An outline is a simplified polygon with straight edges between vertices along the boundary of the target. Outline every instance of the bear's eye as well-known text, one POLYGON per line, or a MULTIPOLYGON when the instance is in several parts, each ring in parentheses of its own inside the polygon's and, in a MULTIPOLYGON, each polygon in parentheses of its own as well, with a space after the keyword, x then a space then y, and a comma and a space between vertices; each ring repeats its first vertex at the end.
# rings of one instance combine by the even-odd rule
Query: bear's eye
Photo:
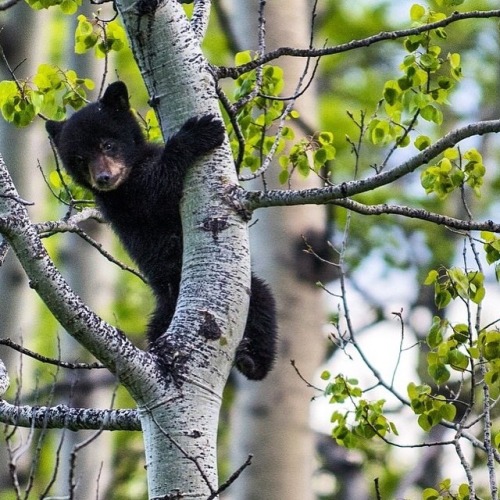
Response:
POLYGON ((116 147, 115 143, 109 140, 106 141, 102 143, 102 151, 105 153, 113 153, 116 151, 116 147))

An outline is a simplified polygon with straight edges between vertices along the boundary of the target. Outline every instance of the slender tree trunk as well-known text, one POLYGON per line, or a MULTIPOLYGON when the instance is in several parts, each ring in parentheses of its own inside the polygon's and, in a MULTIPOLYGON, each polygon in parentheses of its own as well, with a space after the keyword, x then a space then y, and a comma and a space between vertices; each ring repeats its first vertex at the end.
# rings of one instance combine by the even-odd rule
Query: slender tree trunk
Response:
MULTIPOLYGON (((97 490, 102 498, 112 481, 113 434, 106 432, 101 433, 97 439, 91 440, 96 431, 82 431, 75 433, 60 431, 65 434, 61 450, 61 469, 58 475, 57 491, 60 496, 67 495, 69 482, 71 473, 77 480, 76 494, 79 500, 95 500, 97 490), (71 453, 90 438, 91 442, 78 451, 75 466, 71 462, 71 453)), ((110 312, 115 295, 114 289, 117 275, 117 268, 106 260, 99 252, 76 235, 66 235, 61 251, 61 270, 67 278, 69 284, 91 309, 113 321, 113 316, 110 312)), ((64 402, 74 407, 109 408, 113 399, 114 378, 107 371, 99 370, 65 373, 69 387, 73 387, 71 399, 64 395, 64 402)), ((76 27, 76 17, 64 17, 66 38, 63 53, 66 66, 75 70, 79 76, 93 79, 99 89, 103 71, 103 61, 95 58, 91 52, 84 55, 75 56, 73 35, 76 27)), ((110 229, 104 225, 89 221, 84 226, 84 230, 96 241, 102 244, 104 248, 111 250, 114 241, 110 229)), ((63 359, 85 359, 88 355, 83 347, 64 331, 61 335, 61 351, 63 359)), ((83 5, 81 12, 91 18, 94 8, 90 5, 83 5)), ((112 18, 112 12, 104 5, 102 15, 112 18)))
MULTIPOLYGON (((248 454, 254 454, 252 465, 240 478, 230 497, 236 500, 274 500, 278 499, 305 500, 314 498, 311 481, 315 466, 315 438, 309 426, 309 403, 312 393, 292 368, 290 361, 294 360, 302 376, 310 381, 321 360, 324 348, 322 333, 325 315, 320 291, 302 273, 299 247, 305 248, 300 237, 312 229, 323 233, 325 226, 325 207, 305 206, 256 211, 254 215, 255 224, 251 231, 251 251, 255 272, 269 282, 277 299, 280 337, 279 356, 275 369, 264 382, 257 384, 242 381, 238 389, 232 420, 233 430, 233 468, 241 463, 248 454)), ((285 4, 277 1, 267 2, 265 11, 267 51, 281 46, 308 47, 310 34, 311 3, 304 0, 291 0, 285 4)), ((257 49, 257 16, 259 0, 239 0, 232 3, 234 30, 238 35, 240 48, 257 49)), ((285 95, 292 95, 305 65, 305 60, 286 58, 279 62, 284 70, 286 82, 285 95)), ((311 89, 298 100, 296 106, 305 122, 314 128, 316 121, 315 91, 311 89)), ((311 175, 307 180, 294 179, 294 188, 319 187, 318 179, 311 175)), ((276 169, 266 175, 269 188, 279 187, 276 169)))
MULTIPOLYGON (((0 268, 0 338, 9 338, 29 346, 34 334, 40 331, 39 319, 41 304, 37 296, 28 285, 28 280, 13 252, 9 251, 6 260, 0 268)), ((20 130, 0 119, 0 152, 12 168, 12 175, 22 198, 35 204, 28 208, 34 220, 40 218, 45 190, 42 177, 37 175, 37 161, 43 151, 43 137, 38 130, 32 127, 20 130)), ((26 76, 33 73, 41 57, 41 49, 44 45, 44 37, 47 33, 46 26, 51 14, 47 12, 34 12, 25 2, 20 2, 5 14, 2 23, 2 47, 10 64, 15 66, 29 54, 28 58, 19 69, 19 76, 26 76), (33 39, 38 40, 38 44, 32 45, 33 39)), ((31 375, 34 365, 28 358, 24 357, 21 366, 18 361, 19 357, 12 349, 0 347, 1 358, 5 363, 9 372, 16 375, 22 370, 23 389, 28 392, 34 389, 35 384, 31 375)), ((0 489, 12 486, 8 471, 6 448, 3 443, 0 447, 0 489)), ((31 458, 27 452, 17 465, 17 473, 22 474, 22 468, 30 466, 31 458)), ((1 64, 1 79, 13 79, 1 64)), ((18 435, 28 436, 29 430, 18 429, 18 435)))

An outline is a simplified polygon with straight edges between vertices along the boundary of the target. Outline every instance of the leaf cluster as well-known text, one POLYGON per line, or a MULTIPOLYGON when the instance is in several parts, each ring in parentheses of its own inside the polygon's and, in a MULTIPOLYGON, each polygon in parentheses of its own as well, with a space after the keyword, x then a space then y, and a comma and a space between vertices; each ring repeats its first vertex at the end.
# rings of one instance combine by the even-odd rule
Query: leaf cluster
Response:
POLYGON ((79 15, 77 19, 78 23, 75 32, 75 53, 82 54, 93 48, 96 58, 104 58, 112 51, 119 51, 127 47, 126 32, 117 19, 106 22, 100 20, 96 17, 89 19, 83 15, 79 15))
POLYGON ((54 6, 58 6, 63 13, 69 15, 75 14, 78 9, 82 4, 82 0, 26 0, 29 6, 35 10, 47 9, 54 6))
POLYGON ((284 184, 288 181, 293 171, 297 171, 305 178, 313 171, 318 174, 326 163, 335 159, 336 149, 333 144, 334 136, 332 132, 323 131, 316 134, 314 136, 302 139, 291 147, 288 155, 283 155, 279 157, 279 162, 281 169, 279 176, 280 183, 284 184))
POLYGON ((500 237, 499 237, 493 233, 486 231, 481 231, 481 237, 483 241, 483 247, 485 252, 486 258, 488 264, 495 264, 495 274, 497 281, 500 281, 500 237))
POLYGON ((459 486, 457 492, 452 492, 452 485, 450 479, 445 479, 439 483, 439 490, 432 488, 427 488, 423 490, 422 496, 422 500, 444 500, 448 499, 459 500, 470 500, 470 489, 468 485, 464 483, 459 486))
POLYGON ((79 77, 73 69, 65 71, 53 65, 47 64, 41 64, 38 68, 36 74, 32 77, 31 81, 7 80, 0 82, 0 107, 3 118, 7 121, 19 127, 28 126, 36 115, 41 114, 56 121, 65 118, 67 106, 79 110, 86 102, 86 91, 95 88, 92 80, 79 77))
MULTIPOLYGON (((250 71, 238 77, 235 83, 234 96, 237 101, 236 121, 243 138, 242 166, 256 173, 270 155, 277 155, 281 170, 279 176, 280 182, 284 184, 288 181, 293 171, 297 171, 303 176, 307 176, 312 171, 318 173, 325 164, 335 158, 334 135, 330 132, 320 132, 311 137, 302 139, 294 144, 286 151, 286 144, 296 138, 293 128, 283 125, 283 121, 300 118, 298 112, 287 107, 287 99, 280 97, 284 87, 283 70, 277 66, 265 65, 262 68, 250 71)), ((241 143, 230 124, 228 128, 233 153, 237 156, 241 143)), ((248 51, 237 54, 235 61, 238 66, 252 61, 252 54, 248 51)))
POLYGON ((442 309, 448 305, 450 301, 459 297, 465 300, 470 300, 478 305, 484 298, 486 291, 484 287, 484 275, 479 271, 465 271, 457 266, 449 269, 442 269, 440 273, 436 270, 431 270, 428 274, 424 282, 425 285, 434 285, 435 295, 435 302, 438 308, 442 309))
POLYGON ((481 195, 480 189, 483 184, 486 169, 483 163, 481 154, 474 148, 466 151, 462 156, 457 148, 450 148, 444 152, 443 157, 435 165, 431 165, 422 172, 421 177, 421 182, 427 194, 434 193, 442 200, 446 198, 450 193, 464 185, 468 185, 478 197, 481 195))
MULTIPOLYGON (((448 104, 448 98, 462 75, 459 53, 449 53, 445 56, 442 55, 442 49, 439 43, 446 39, 447 35, 443 27, 431 31, 407 37, 402 44, 408 53, 399 67, 404 74, 396 80, 389 80, 384 84, 383 101, 386 118, 374 116, 368 125, 367 132, 368 138, 374 145, 385 146, 394 142, 400 147, 404 147, 412 143, 409 133, 416 124, 417 117, 440 126, 443 120, 442 105, 448 104)), ((411 7, 410 15, 415 26, 432 23, 445 18, 445 14, 426 10, 423 6, 416 4, 411 7)), ((420 151, 430 144, 430 139, 426 136, 417 136, 413 142, 420 151)))
POLYGON ((412 382, 408 385, 407 391, 410 401, 411 408, 418 417, 418 423, 421 428, 427 432, 433 427, 439 424, 442 420, 451 421, 455 418, 456 413, 456 409, 454 405, 447 402, 443 395, 433 395, 431 387, 426 384, 417 385, 412 382))
POLYGON ((342 375, 332 376, 328 371, 324 371, 320 377, 324 380, 332 379, 327 385, 324 392, 331 404, 339 404, 349 401, 354 407, 354 411, 334 411, 331 416, 332 427, 332 436, 338 444, 347 448, 354 448, 359 447, 368 440, 377 437, 384 437, 389 433, 398 434, 395 424, 387 419, 384 413, 385 400, 368 401, 362 398, 363 392, 356 379, 348 379, 342 375))
MULTIPOLYGON (((277 66, 265 65, 259 70, 254 70, 240 76, 235 82, 234 97, 239 103, 235 118, 243 140, 244 148, 242 154, 243 158, 242 167, 248 168, 253 172, 259 169, 266 156, 275 148, 275 153, 281 153, 285 146, 285 141, 294 139, 294 132, 288 127, 284 127, 277 138, 271 130, 282 118, 289 119, 290 117, 285 117, 285 102, 277 98, 284 88, 283 70, 277 66)), ((228 125, 228 129, 231 147, 235 156, 238 156, 241 145, 232 125, 228 125)), ((240 65, 253 60, 250 50, 236 54, 235 63, 240 65)))
MULTIPOLYGON (((497 329, 485 328, 474 335, 469 326, 463 323, 451 324, 448 320, 434 317, 429 333, 426 338, 430 351, 427 356, 429 374, 438 385, 442 385, 448 381, 451 374, 450 370, 461 373, 467 370, 472 371, 475 362, 479 361, 483 363, 484 379, 492 394, 500 395, 500 333, 497 329)), ((458 268, 452 268, 440 274, 434 270, 430 272, 424 284, 434 285, 436 305, 440 308, 445 307, 452 300, 459 298, 465 301, 471 301, 480 305, 485 296, 484 275, 478 271, 472 271, 466 272, 458 268)))

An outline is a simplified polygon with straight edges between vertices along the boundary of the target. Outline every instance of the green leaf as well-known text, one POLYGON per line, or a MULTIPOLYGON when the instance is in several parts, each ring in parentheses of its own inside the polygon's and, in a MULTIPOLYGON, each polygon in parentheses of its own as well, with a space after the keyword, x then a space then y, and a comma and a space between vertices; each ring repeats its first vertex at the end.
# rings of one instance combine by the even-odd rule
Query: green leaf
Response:
POLYGON ((295 134, 292 128, 290 127, 286 127, 286 126, 282 128, 281 132, 281 136, 286 139, 289 140, 293 140, 295 136, 295 134))
POLYGON ((454 419, 456 415, 456 407, 452 404, 445 404, 440 407, 439 412, 442 419, 445 420, 452 422, 454 419))
POLYGON ((434 380, 438 385, 441 385, 448 381, 450 377, 450 373, 446 366, 442 363, 436 363, 428 367, 428 373, 434 380))
POLYGON ((246 51, 244 51, 236 53, 234 60, 235 60, 235 65, 238 66, 246 64, 252 61, 252 57, 250 49, 246 51))
POLYGON ((448 54, 448 61, 450 62, 450 66, 455 69, 460 68, 461 60, 460 54, 456 53, 452 53, 448 54))
POLYGON ((399 78, 397 81, 398 86, 401 91, 405 91, 411 88, 413 84, 413 83, 412 79, 407 76, 406 76, 399 78))
POLYGON ((394 81, 395 80, 391 80, 385 83, 383 96, 385 100, 390 106, 394 106, 398 100, 400 93, 400 88, 398 82, 394 81))
POLYGON ((439 125, 441 125, 443 121, 443 115, 441 111, 439 109, 432 105, 427 105, 421 109, 421 117, 427 121, 433 122, 439 125))
POLYGON ((469 329, 467 325, 465 324, 457 324, 453 326, 453 335, 450 337, 453 339, 459 344, 463 344, 467 342, 468 341, 470 336, 469 333, 469 329))
POLYGON ((411 53, 415 52, 420 46, 424 44, 424 39, 425 38, 420 35, 414 35, 416 36, 411 36, 404 40, 404 46, 407 51, 411 53))
MULTIPOLYGON (((313 156, 314 164, 320 167, 327 161, 327 154, 325 149, 321 148, 320 148, 315 151, 314 150, 313 156)), ((317 170, 316 167, 315 170, 317 170)))
POLYGON ((422 499, 425 500, 438 500, 442 498, 437 490, 430 488, 426 488, 422 493, 422 499))
POLYGON ((448 90, 452 88, 453 86, 453 81, 446 77, 439 77, 438 80, 438 85, 441 89, 448 90))
POLYGON ((417 137, 416 138, 414 142, 415 147, 420 151, 422 151, 431 145, 431 140, 428 136, 422 135, 421 135, 417 137))
POLYGON ((447 33, 445 29, 443 28, 438 28, 433 32, 437 35, 436 36, 444 40, 448 39, 447 38, 447 33))
POLYGON ((440 289, 435 291, 435 302, 438 309, 442 309, 446 307, 450 302, 452 298, 451 294, 448 290, 444 289, 440 289))
POLYGON ((281 184, 285 184, 288 182, 289 178, 289 173, 287 170, 283 170, 279 172, 278 179, 280 183, 281 184))
POLYGON ((418 4, 413 4, 410 9, 410 17, 412 21, 420 21, 425 14, 426 12, 424 7, 418 4))
POLYGON ((428 414, 420 414, 417 420, 418 425, 425 431, 427 432, 431 430, 434 425, 432 420, 428 414))
POLYGON ((334 134, 328 131, 322 131, 318 136, 318 142, 323 146, 332 144, 334 139, 334 134))
MULTIPOLYGON (((470 490, 469 485, 464 483, 459 486, 458 491, 459 494, 461 499, 465 500, 469 500, 470 490)), ((462 1, 464 0, 459 0, 462 1)))
POLYGON ((421 55, 420 59, 420 63, 423 68, 428 71, 435 71, 440 68, 440 64, 439 59, 432 54, 428 52, 421 55))
POLYGON ((369 137, 372 143, 376 145, 379 144, 385 144, 391 140, 391 131, 389 123, 384 120, 373 119, 368 128, 369 137))
POLYGON ((469 362, 469 358, 463 353, 457 349, 453 349, 448 353, 447 362, 454 370, 462 372, 467 369, 469 362))
POLYGON ((427 337, 427 343, 429 347, 434 348, 438 346, 443 340, 443 335, 446 329, 447 325, 447 320, 442 319, 436 316, 433 319, 432 325, 429 333, 427 337))

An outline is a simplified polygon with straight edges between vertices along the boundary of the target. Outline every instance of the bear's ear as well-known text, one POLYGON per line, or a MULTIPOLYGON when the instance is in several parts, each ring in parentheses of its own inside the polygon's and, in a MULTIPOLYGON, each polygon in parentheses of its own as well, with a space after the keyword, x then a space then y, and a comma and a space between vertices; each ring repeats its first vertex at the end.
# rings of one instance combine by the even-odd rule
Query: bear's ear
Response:
POLYGON ((128 93, 126 85, 122 81, 118 81, 109 85, 106 90, 100 101, 103 106, 109 107, 117 111, 125 111, 130 110, 128 93))
POLYGON ((45 127, 51 139, 55 142, 57 141, 57 137, 61 131, 65 123, 65 121, 59 121, 47 120, 45 124, 45 127))

